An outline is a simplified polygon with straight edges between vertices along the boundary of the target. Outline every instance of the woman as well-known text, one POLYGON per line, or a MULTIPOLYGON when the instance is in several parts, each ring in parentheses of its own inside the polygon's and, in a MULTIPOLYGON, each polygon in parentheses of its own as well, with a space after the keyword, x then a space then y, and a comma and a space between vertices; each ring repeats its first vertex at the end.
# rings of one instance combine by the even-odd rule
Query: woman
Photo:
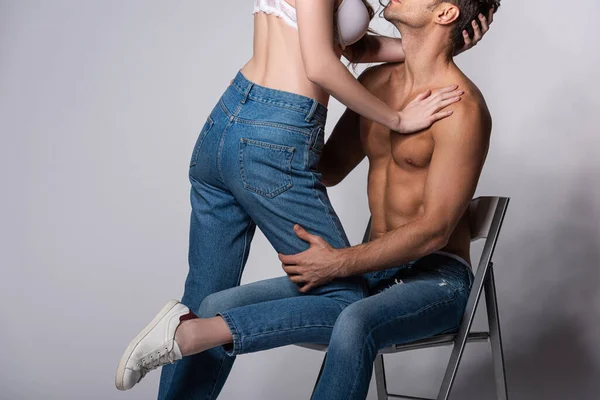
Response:
MULTIPOLYGON (((195 146, 190 165, 192 213, 190 235, 190 268, 182 301, 187 306, 171 304, 129 345, 117 371, 116 384, 119 389, 128 389, 138 382, 150 369, 182 357, 174 337, 174 330, 183 316, 179 315, 167 323, 171 345, 146 355, 139 341, 157 333, 157 323, 178 310, 197 310, 206 296, 238 285, 257 224, 278 253, 292 254, 305 250, 308 245, 296 236, 292 228, 296 222, 327 241, 334 247, 348 247, 349 243, 316 169, 323 143, 328 100, 331 94, 356 112, 401 134, 414 133, 451 114, 439 110, 459 100, 461 93, 455 86, 421 94, 402 111, 393 110, 366 90, 350 73, 339 59, 343 53, 352 61, 402 61, 403 53, 398 39, 365 36, 373 11, 365 0, 299 0, 289 3, 282 0, 255 0, 254 55, 232 82, 208 117, 195 146)), ((159 398, 206 397, 219 390, 218 377, 226 358, 220 349, 212 349, 186 358, 177 365, 178 373, 173 375, 173 368, 164 368, 159 398)), ((336 281, 312 291, 310 295, 319 295, 324 312, 338 312, 347 305, 363 297, 365 289, 361 279, 350 278, 336 281)))

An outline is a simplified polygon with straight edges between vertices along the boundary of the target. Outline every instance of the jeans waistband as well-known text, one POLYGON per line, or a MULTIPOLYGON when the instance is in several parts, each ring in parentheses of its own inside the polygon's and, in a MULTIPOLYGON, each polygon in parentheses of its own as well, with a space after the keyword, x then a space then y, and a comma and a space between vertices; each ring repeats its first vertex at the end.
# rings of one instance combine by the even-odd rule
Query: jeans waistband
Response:
POLYGON ((232 86, 243 95, 255 101, 268 103, 279 107, 288 108, 306 114, 306 121, 309 122, 313 118, 325 124, 327 113, 327 108, 316 100, 305 96, 289 92, 269 88, 253 83, 244 76, 240 70, 232 81, 232 86))

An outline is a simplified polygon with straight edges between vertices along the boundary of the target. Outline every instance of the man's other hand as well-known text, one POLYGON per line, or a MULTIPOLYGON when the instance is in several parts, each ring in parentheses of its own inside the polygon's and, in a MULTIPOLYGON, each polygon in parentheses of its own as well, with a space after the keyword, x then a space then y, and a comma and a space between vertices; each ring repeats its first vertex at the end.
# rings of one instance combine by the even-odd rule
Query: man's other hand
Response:
POLYGON ((489 27, 493 21, 494 12, 494 8, 491 8, 487 17, 482 14, 478 14, 479 24, 473 19, 472 24, 474 34, 473 38, 470 37, 468 31, 464 30, 462 32, 465 44, 462 49, 458 50, 454 55, 456 56, 470 49, 476 45, 483 37, 489 30, 489 27))

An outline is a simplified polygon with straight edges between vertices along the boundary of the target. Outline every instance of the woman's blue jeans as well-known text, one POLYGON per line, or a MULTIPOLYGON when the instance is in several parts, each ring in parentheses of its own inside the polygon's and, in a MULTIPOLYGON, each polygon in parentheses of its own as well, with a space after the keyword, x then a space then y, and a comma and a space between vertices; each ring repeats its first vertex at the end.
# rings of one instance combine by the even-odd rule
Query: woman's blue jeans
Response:
MULTIPOLYGON (((312 343, 329 344, 325 366, 312 400, 362 400, 366 398, 375 358, 379 349, 395 344, 401 344, 456 330, 460 324, 473 280, 473 275, 469 267, 453 258, 439 254, 433 254, 401 267, 364 275, 370 295, 349 305, 334 306, 334 302, 322 296, 300 294, 293 283, 286 277, 256 282, 227 290, 208 296, 200 307, 199 314, 203 317, 221 315, 227 323, 233 335, 233 344, 224 348, 230 356, 263 350, 296 343, 312 343)), ((214 383, 220 388, 227 374, 222 374, 223 381, 214 383)))
MULTIPOLYGON (((182 302, 196 312, 207 295, 239 285, 256 226, 262 231, 277 252, 293 255, 310 247, 294 234, 293 227, 297 222, 309 232, 321 236, 336 248, 348 247, 349 243, 342 226, 329 200, 326 189, 316 168, 324 142, 324 127, 327 109, 315 100, 291 93, 270 89, 254 84, 238 73, 208 117, 199 135, 190 161, 191 201, 192 208, 189 247, 189 269, 182 302)), ((158 399, 215 399, 234 361, 221 349, 214 349, 163 367, 158 399)), ((340 312, 344 306, 364 297, 366 290, 361 277, 335 281, 310 293, 319 296, 320 307, 340 312)))

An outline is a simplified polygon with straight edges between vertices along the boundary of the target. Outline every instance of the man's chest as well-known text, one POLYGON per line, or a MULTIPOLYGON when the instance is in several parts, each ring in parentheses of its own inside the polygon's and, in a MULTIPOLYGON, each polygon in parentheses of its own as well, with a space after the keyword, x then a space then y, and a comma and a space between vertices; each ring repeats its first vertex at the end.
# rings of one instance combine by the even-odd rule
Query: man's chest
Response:
POLYGON ((414 134, 408 135, 404 135, 394 132, 383 126, 372 122, 365 119, 361 119, 361 142, 366 155, 372 165, 379 165, 392 163, 405 170, 423 169, 428 167, 432 159, 434 148, 434 143, 431 132, 427 130, 414 134))
MULTIPOLYGON (((360 129, 362 146, 371 163, 380 164, 388 164, 392 163, 404 169, 410 170, 426 168, 429 166, 434 150, 434 142, 430 129, 425 130, 418 133, 407 135, 400 134, 362 117, 360 129)), ((397 89, 404 87, 404 83, 401 79, 395 82, 388 82, 373 89, 374 94, 393 109, 402 111, 419 93, 404 93, 397 89)))

